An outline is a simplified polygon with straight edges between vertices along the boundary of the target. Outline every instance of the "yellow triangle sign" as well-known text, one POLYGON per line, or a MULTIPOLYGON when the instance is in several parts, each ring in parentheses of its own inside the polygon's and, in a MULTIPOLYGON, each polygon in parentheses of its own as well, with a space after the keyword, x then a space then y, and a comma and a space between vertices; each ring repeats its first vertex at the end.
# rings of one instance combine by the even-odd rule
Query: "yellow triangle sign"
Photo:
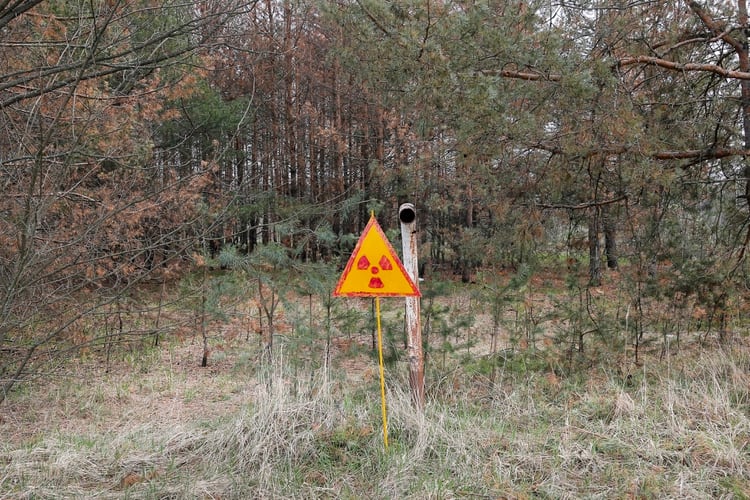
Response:
POLYGON ((360 238, 333 293, 334 296, 421 296, 420 291, 408 274, 375 218, 372 215, 360 238))

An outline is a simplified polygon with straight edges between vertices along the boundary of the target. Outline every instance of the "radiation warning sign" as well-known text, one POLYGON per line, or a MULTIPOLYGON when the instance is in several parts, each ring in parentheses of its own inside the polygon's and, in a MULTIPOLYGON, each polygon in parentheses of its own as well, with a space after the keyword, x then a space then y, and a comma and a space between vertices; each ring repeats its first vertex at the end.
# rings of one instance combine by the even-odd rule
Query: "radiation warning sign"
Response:
POLYGON ((333 293, 334 296, 421 296, 418 288, 409 276, 376 220, 372 215, 351 256, 333 293))

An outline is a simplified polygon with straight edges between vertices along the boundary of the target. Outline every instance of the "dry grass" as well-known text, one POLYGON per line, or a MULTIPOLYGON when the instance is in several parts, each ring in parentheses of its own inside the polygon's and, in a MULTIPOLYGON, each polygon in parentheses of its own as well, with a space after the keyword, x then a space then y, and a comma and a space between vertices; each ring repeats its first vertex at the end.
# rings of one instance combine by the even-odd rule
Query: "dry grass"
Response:
MULTIPOLYGON (((273 367, 257 366, 258 346, 239 337, 227 343, 208 369, 197 368, 201 348, 187 341, 122 359, 108 375, 84 365, 67 378, 23 390, 0 407, 0 498, 545 498, 749 498, 750 490, 750 348, 747 338, 736 338, 732 347, 686 349, 664 360, 650 359, 626 378, 596 366, 569 379, 544 371, 518 371, 510 364, 501 367, 494 384, 453 364, 443 372, 428 372, 429 398, 424 414, 413 410, 402 364, 387 368, 390 449, 383 449, 379 389, 374 362, 365 355, 336 352, 336 369, 302 370, 280 344, 273 367), (345 371, 357 368, 356 377, 345 371)), ((368 335, 353 339, 366 347, 368 335)))

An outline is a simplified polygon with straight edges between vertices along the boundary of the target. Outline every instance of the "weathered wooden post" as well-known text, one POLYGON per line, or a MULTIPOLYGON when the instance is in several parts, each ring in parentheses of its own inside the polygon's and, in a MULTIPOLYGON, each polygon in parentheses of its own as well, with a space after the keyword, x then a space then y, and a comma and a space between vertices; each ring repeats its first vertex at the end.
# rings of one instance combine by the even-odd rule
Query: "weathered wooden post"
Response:
MULTIPOLYGON (((407 339, 407 351, 409 366, 409 381, 413 399, 415 404, 420 410, 424 408, 425 399, 424 364, 421 334, 420 309, 420 296, 406 296, 405 315, 407 339)), ((399 219, 401 223, 402 248, 403 252, 403 265, 410 278, 417 287, 419 282, 417 248, 416 213, 414 205, 410 203, 404 203, 399 208, 399 219)))

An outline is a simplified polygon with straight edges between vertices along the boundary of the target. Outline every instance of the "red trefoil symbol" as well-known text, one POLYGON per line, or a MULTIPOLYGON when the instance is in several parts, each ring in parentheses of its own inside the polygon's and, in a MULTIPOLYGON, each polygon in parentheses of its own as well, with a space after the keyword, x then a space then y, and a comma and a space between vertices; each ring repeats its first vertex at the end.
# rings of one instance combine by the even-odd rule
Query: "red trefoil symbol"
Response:
MULTIPOLYGON (((378 262, 379 267, 373 265, 370 269, 371 274, 373 275, 370 279, 368 284, 369 288, 378 289, 384 288, 384 284, 380 277, 376 276, 381 270, 388 271, 394 269, 389 259, 384 254, 378 262)), ((366 256, 362 256, 358 262, 358 269, 362 270, 367 269, 370 263, 366 256)))
POLYGON ((389 259, 384 255, 383 255, 380 260, 379 262, 381 269, 386 270, 391 270, 394 268, 393 267, 389 259))

